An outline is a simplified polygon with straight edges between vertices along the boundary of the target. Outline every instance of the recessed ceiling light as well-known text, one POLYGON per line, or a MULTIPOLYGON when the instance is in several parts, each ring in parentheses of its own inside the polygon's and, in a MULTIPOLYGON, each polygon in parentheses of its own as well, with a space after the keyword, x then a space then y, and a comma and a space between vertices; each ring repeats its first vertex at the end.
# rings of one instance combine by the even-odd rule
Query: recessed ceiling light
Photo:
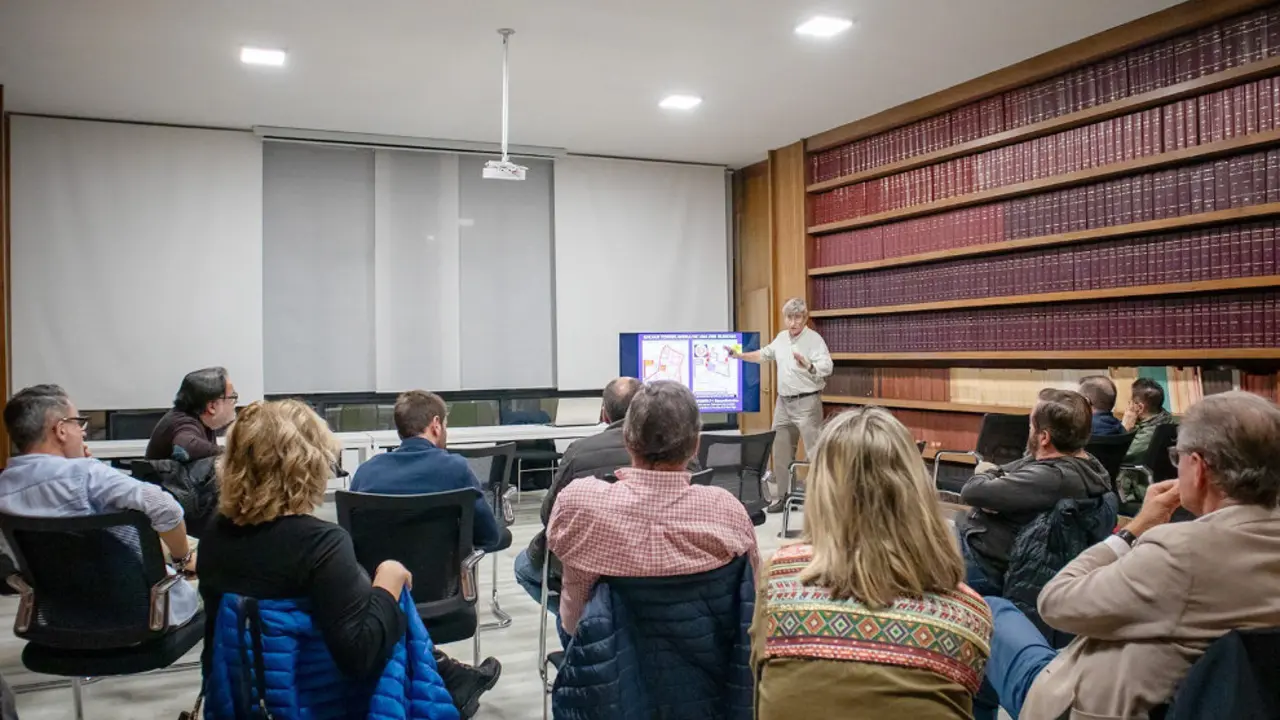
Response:
POLYGON ((823 38, 831 37, 847 30, 852 27, 853 23, 850 19, 825 16, 816 16, 802 23, 794 29, 797 34, 823 38))
POLYGON ((247 47, 241 47, 240 58, 243 63, 251 65, 259 65, 276 67, 280 67, 284 65, 286 60, 286 52, 278 49, 270 49, 247 47))
POLYGON ((698 106, 703 101, 700 97, 691 95, 679 94, 674 94, 666 97, 659 104, 660 108, 666 109, 683 110, 689 110, 698 106))

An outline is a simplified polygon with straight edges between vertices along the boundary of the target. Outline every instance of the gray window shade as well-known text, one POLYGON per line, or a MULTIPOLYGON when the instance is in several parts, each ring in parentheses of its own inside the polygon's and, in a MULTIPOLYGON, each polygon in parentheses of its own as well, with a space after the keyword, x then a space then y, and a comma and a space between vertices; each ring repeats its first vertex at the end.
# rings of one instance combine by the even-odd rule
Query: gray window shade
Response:
POLYGON ((367 150, 267 142, 263 151, 263 309, 265 386, 268 393, 356 392, 373 390, 375 382, 373 290, 374 250, 374 154, 367 150))
POLYGON ((529 168, 526 181, 517 182, 482 179, 482 167, 488 158, 473 156, 459 157, 460 209, 459 218, 461 317, 462 385, 464 389, 553 387, 554 382, 552 360, 553 331, 552 304, 552 162, 519 160, 529 168))

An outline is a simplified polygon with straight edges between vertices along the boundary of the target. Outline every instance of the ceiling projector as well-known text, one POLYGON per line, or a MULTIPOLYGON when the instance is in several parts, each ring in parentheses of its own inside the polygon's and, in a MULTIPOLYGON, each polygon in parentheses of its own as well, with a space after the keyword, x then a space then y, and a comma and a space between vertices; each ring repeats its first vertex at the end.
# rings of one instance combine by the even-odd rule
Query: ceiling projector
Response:
POLYGON ((503 160, 493 160, 486 162, 482 172, 483 179, 524 181, 526 177, 527 168, 505 159, 503 160))

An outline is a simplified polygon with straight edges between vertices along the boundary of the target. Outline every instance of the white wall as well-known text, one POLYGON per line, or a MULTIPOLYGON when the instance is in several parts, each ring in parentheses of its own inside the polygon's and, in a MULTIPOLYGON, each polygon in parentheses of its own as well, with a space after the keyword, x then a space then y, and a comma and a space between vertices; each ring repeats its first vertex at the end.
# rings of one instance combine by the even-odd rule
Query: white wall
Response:
POLYGON ((262 395, 262 145, 247 133, 13 116, 12 121, 12 389, 49 381, 64 385, 81 409, 168 407, 184 373, 203 366, 226 366, 244 403, 262 395))

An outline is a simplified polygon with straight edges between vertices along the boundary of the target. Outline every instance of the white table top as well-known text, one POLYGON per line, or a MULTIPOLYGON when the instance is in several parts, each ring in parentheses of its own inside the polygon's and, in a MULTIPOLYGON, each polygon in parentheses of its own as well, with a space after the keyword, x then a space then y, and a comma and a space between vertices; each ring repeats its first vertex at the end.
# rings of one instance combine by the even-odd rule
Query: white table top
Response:
MULTIPOLYGON (((101 459, 139 459, 144 457, 149 439, 132 439, 128 440, 87 441, 87 445, 94 457, 101 459)), ((372 441, 369 433, 361 432, 343 432, 334 434, 342 443, 344 450, 358 450, 371 448, 372 441)), ((218 441, 219 445, 225 445, 225 438, 219 436, 218 441)))
MULTIPOLYGON (((448 428, 447 438, 450 446, 457 445, 535 440, 563 440, 583 438, 597 434, 607 428, 605 424, 557 427, 550 425, 504 425, 448 428)), ((369 434, 375 446, 382 448, 399 446, 401 441, 396 431, 376 431, 369 434)))

